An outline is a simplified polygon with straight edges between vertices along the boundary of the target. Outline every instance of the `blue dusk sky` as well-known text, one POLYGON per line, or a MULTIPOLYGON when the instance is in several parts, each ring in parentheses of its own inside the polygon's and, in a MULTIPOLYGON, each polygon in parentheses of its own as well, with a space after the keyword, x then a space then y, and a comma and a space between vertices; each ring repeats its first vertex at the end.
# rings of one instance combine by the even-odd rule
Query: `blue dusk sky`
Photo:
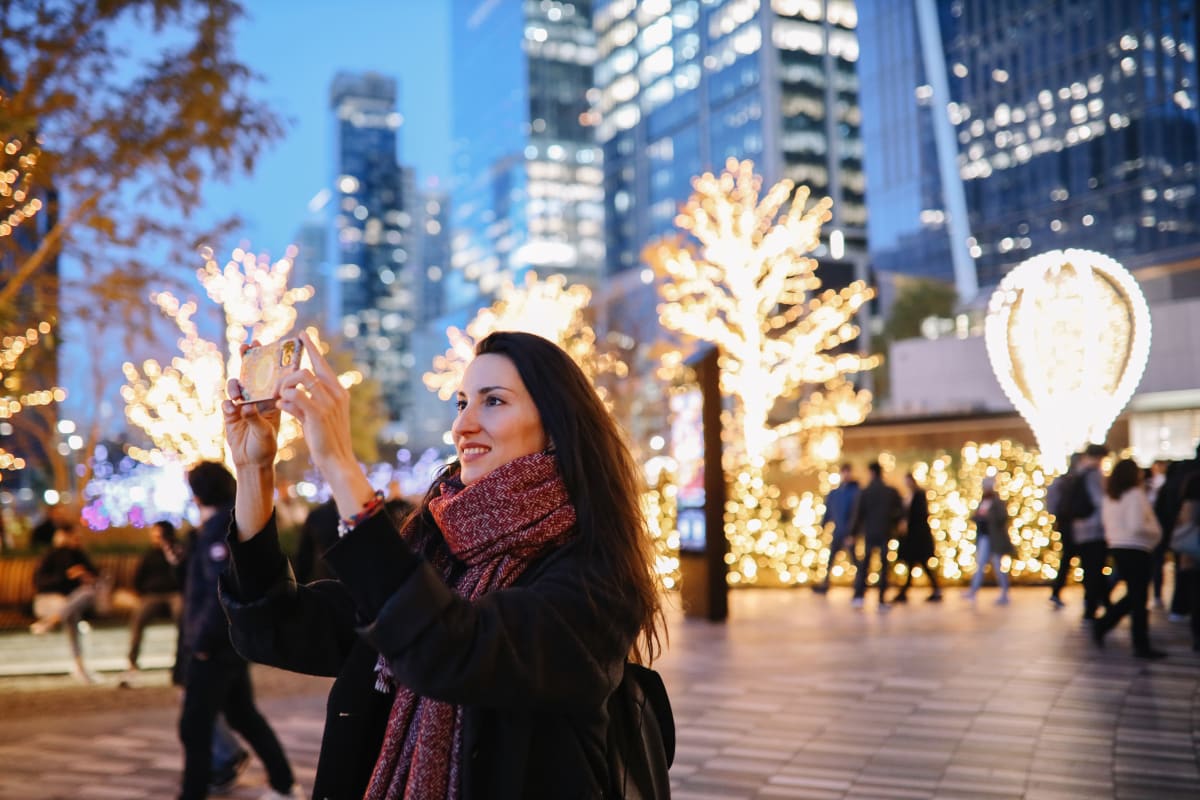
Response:
POLYGON ((399 133, 401 163, 416 167, 420 186, 436 179, 447 181, 450 159, 449 0, 245 0, 246 16, 237 25, 236 56, 262 77, 253 93, 288 120, 285 136, 261 156, 253 174, 229 184, 212 183, 205 192, 205 215, 214 219, 235 212, 246 222, 239 234, 255 251, 281 257, 304 217, 308 201, 331 180, 333 126, 328 97, 330 84, 337 71, 376 71, 398 79, 400 112, 405 120, 399 133))

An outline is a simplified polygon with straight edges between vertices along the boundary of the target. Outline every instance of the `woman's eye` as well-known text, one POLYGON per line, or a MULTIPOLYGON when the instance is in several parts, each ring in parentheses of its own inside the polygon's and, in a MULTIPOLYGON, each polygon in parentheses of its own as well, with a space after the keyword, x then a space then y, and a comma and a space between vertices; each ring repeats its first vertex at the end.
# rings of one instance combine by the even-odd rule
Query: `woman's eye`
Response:
POLYGON ((460 412, 465 409, 467 404, 465 399, 458 399, 455 403, 455 407, 460 412))
POLYGON ((487 397, 485 402, 489 405, 493 406, 503 404, 501 398, 494 396, 487 397))

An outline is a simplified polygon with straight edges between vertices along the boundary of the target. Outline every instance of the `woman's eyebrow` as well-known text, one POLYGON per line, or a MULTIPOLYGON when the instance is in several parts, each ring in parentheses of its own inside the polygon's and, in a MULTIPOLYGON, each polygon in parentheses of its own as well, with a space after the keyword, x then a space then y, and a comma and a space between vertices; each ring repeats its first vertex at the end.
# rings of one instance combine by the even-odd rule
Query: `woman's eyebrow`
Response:
MULTIPOLYGON (((479 388, 476 392, 476 394, 483 395, 495 391, 501 391, 510 392, 514 391, 505 386, 496 385, 494 386, 487 386, 479 388)), ((458 390, 458 397, 466 397, 467 393, 462 390, 458 390)))

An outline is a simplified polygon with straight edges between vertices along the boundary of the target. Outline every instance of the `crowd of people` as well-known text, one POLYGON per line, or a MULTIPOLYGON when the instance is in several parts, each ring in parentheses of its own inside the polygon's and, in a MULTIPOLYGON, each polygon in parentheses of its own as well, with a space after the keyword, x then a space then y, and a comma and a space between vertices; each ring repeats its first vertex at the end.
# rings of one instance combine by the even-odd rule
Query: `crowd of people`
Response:
MULTIPOLYGON (((1060 538, 1060 560, 1049 599, 1055 610, 1067 606, 1061 595, 1078 562, 1083 588, 1083 618, 1097 647, 1104 647, 1108 633, 1129 616, 1133 655, 1146 659, 1161 659, 1167 654, 1151 644, 1148 604, 1163 609, 1164 566, 1173 559, 1175 581, 1168 619, 1172 622, 1190 621, 1193 649, 1200 651, 1200 559, 1170 547, 1172 534, 1184 526, 1200 526, 1200 447, 1194 460, 1156 463, 1146 470, 1129 458, 1117 460, 1106 478, 1100 468, 1110 453, 1103 445, 1092 444, 1072 457, 1069 469, 1047 487, 1046 504, 1060 538), (1114 589, 1123 583, 1123 593, 1114 599, 1114 589)), ((844 552, 855 573, 852 606, 862 608, 868 583, 879 589, 878 610, 888 612, 894 603, 905 603, 918 567, 930 585, 929 601, 942 601, 936 547, 931 530, 926 492, 911 474, 905 475, 905 495, 884 481, 880 464, 868 464, 869 482, 860 489, 851 464, 841 464, 838 481, 826 496, 823 524, 830 532, 823 576, 812 587, 818 594, 827 594, 838 554, 844 552), (891 541, 895 541, 896 562, 905 566, 905 581, 899 591, 888 597, 891 541)), ((1005 559, 1016 555, 1007 504, 993 474, 982 480, 979 500, 970 513, 976 568, 963 598, 975 602, 989 567, 1000 590, 995 604, 1008 605, 1010 585, 1005 559)))
MULTIPOLYGON (((457 454, 416 505, 373 490, 350 448, 349 395, 307 335, 313 366, 284 376, 273 404, 224 402, 223 413, 234 472, 216 461, 197 464, 187 473, 200 524, 183 537, 166 520, 153 525, 134 579, 137 600, 130 622, 128 669, 138 671, 143 631, 155 614, 174 619, 179 630, 174 677, 182 692, 179 732, 184 760, 179 798, 193 800, 230 788, 250 758, 243 740, 264 765, 272 800, 301 793, 281 743, 255 703, 248 661, 334 678, 313 790, 320 797, 624 796, 628 781, 641 783, 637 796, 658 796, 666 781, 672 720, 661 683, 648 668, 664 632, 636 466, 615 423, 578 367, 557 346, 530 334, 500 333, 482 339, 457 396, 459 412, 452 429, 457 454), (299 554, 289 561, 280 547, 274 466, 280 412, 300 421, 313 461, 333 493, 304 523, 299 554)), ((1117 460, 1106 478, 1100 470, 1107 449, 1093 444, 1048 489, 1046 501, 1060 535, 1062 560, 1049 599, 1057 610, 1076 558, 1082 571, 1084 610, 1096 647, 1128 616, 1135 656, 1154 660, 1166 655, 1152 645, 1147 604, 1161 601, 1170 534, 1180 524, 1200 524, 1200 459, 1143 470, 1131 459, 1117 460)), ((902 493, 885 480, 880 463, 870 463, 865 487, 846 463, 824 505, 830 541, 818 592, 827 594, 839 552, 854 569, 853 606, 864 607, 869 584, 877 590, 881 612, 906 602, 919 570, 930 587, 929 602, 944 599, 926 492, 909 473, 902 493), (891 551, 905 568, 903 585, 890 594, 891 551)), ((87 616, 105 601, 105 578, 81 547, 77 521, 56 509, 35 536, 50 547, 37 568, 36 634, 64 629, 79 679, 93 681, 79 647, 87 616)), ((1006 560, 1015 554, 1004 486, 989 474, 969 515, 977 566, 964 598, 976 602, 989 567, 999 587, 998 606, 1010 602, 1006 560)), ((1190 619, 1196 648, 1200 650, 1200 561, 1178 555, 1171 616, 1190 619)))

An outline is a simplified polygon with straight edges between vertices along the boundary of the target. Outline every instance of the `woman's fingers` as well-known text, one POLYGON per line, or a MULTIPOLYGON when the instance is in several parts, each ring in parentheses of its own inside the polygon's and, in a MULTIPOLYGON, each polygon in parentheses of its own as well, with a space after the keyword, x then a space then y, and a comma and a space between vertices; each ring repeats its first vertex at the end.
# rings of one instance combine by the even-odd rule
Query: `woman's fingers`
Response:
POLYGON ((319 347, 306 330, 299 335, 309 353, 309 357, 317 377, 324 381, 330 381, 337 382, 337 374, 321 353, 319 347))

